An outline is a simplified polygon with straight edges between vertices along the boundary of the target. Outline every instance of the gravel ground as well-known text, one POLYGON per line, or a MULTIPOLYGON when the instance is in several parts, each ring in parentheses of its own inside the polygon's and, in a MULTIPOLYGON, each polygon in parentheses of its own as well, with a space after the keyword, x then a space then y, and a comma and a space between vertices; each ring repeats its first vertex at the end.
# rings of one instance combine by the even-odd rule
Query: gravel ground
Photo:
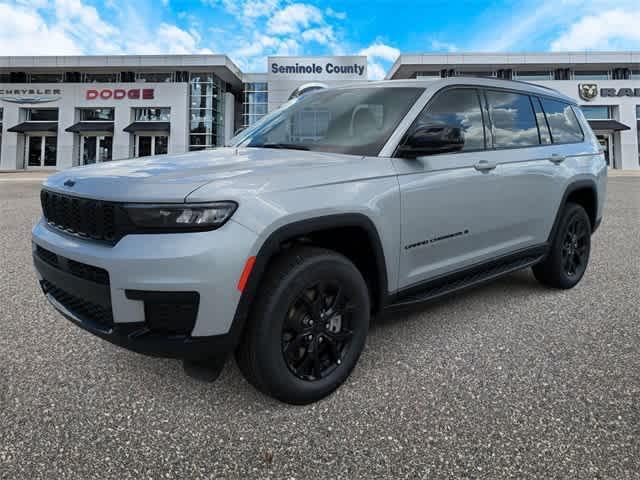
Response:
POLYGON ((640 478, 640 226, 640 178, 610 178, 606 219, 593 240, 593 258, 581 285, 568 292, 551 291, 538 286, 529 271, 516 273, 492 284, 414 311, 379 320, 373 325, 367 347, 350 380, 332 396, 310 407, 289 407, 259 394, 243 380, 234 362, 229 362, 217 383, 203 383, 184 375, 180 362, 147 358, 122 350, 85 333, 53 311, 38 290, 30 258, 29 232, 38 215, 38 185, 30 182, 2 182, 0 186, 0 479, 182 478, 604 478, 621 479, 640 478))

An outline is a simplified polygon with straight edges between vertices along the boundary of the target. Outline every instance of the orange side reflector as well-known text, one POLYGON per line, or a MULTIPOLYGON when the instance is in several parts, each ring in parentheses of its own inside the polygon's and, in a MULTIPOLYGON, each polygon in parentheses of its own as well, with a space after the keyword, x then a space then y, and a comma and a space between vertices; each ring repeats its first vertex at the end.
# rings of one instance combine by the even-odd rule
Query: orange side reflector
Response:
POLYGON ((243 270, 237 285, 237 289, 241 292, 243 292, 252 270, 257 257, 253 256, 248 258, 246 262, 243 270))

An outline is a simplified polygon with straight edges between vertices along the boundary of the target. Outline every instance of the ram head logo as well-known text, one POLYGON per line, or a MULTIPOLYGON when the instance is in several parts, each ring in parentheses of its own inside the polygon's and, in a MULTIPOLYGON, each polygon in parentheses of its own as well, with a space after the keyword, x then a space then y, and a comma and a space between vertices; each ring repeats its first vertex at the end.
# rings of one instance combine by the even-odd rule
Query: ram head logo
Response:
POLYGON ((579 94, 582 99, 589 101, 596 97, 598 93, 598 89, 596 84, 579 84, 579 94))

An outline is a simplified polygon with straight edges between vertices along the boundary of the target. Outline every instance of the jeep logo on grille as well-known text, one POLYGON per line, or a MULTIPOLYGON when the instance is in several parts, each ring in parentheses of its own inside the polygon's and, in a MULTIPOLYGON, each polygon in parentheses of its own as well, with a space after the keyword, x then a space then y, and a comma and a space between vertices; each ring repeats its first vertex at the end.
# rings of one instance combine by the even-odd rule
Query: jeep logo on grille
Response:
POLYGON ((64 186, 68 187, 70 188, 74 186, 76 182, 71 177, 64 182, 64 186))

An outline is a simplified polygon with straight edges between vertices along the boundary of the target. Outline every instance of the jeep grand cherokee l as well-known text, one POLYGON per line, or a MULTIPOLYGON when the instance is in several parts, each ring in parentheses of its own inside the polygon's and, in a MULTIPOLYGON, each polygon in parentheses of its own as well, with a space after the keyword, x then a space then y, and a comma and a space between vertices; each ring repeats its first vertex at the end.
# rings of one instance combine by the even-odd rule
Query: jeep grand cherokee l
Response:
POLYGON ((43 217, 33 229, 33 256, 42 290, 54 307, 75 324, 111 342, 140 353, 177 358, 218 368, 232 351, 244 375, 256 388, 285 402, 304 404, 323 398, 345 381, 364 349, 370 318, 386 310, 424 302, 530 266, 538 280, 549 287, 568 289, 578 284, 588 265, 591 235, 602 219, 607 169, 597 141, 574 100, 549 89, 519 82, 484 79, 453 78, 436 81, 392 81, 325 90, 301 96, 235 137, 227 148, 78 167, 51 176, 44 182, 41 194, 43 217))

